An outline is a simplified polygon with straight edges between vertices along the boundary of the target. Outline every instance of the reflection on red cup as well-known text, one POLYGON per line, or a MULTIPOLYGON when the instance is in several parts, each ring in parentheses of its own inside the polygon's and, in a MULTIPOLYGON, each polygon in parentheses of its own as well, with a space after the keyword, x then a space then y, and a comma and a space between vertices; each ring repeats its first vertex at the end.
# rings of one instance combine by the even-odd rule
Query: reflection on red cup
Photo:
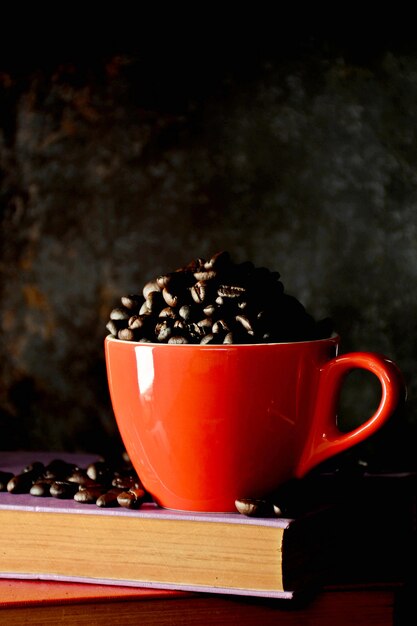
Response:
POLYGON ((391 416, 404 394, 404 383, 397 366, 385 357, 374 353, 358 352, 337 356, 339 338, 290 343, 245 345, 179 345, 126 342, 107 337, 105 343, 107 374, 113 408, 120 433, 129 456, 144 485, 160 506, 181 510, 216 512, 235 511, 235 499, 246 497, 265 497, 291 478, 302 477, 319 463, 363 441, 378 430, 391 416), (380 380, 381 398, 377 411, 351 432, 341 432, 337 426, 337 406, 343 379, 353 369, 367 369, 380 380))

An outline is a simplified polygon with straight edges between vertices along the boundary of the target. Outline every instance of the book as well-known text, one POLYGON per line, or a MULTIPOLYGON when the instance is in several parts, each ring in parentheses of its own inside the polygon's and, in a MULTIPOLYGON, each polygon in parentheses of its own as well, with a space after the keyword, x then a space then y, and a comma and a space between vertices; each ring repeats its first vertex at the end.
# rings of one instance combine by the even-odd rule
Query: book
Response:
MULTIPOLYGON (((138 511, 121 508, 103 508, 70 500, 0 492, 0 577, 80 582, 179 590, 288 599, 310 587, 317 586, 326 567, 326 557, 332 553, 336 525, 332 507, 321 507, 295 518, 252 518, 239 514, 188 513, 163 509, 151 502, 144 503, 138 511)), ((20 454, 0 453, 0 470, 16 474, 35 459, 47 463, 58 455, 50 454, 20 454)), ((90 456, 79 456, 60 454, 61 459, 83 466, 96 459, 90 456)))
POLYGON ((265 625, 295 626, 299 624, 311 624, 349 626, 353 623, 357 626, 390 626, 394 623, 398 624, 415 623, 416 613, 414 600, 416 587, 406 587, 401 584, 385 584, 349 585, 325 587, 318 593, 300 602, 289 602, 285 600, 232 596, 104 585, 28 580, 0 580, 0 624, 17 626, 29 626, 51 624, 86 626, 96 624, 134 626, 141 624, 148 626, 168 624, 172 626, 185 626, 193 624, 212 624, 223 625, 237 623, 247 626, 260 624, 265 625))

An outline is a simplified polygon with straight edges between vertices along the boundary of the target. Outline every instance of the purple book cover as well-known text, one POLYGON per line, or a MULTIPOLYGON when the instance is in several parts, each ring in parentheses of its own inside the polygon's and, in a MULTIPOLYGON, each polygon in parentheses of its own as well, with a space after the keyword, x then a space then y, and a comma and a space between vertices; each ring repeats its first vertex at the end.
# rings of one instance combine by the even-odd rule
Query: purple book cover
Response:
MULTIPOLYGON (((49 497, 37 497, 27 494, 13 494, 6 492, 0 492, 0 510, 24 510, 34 512, 52 512, 79 515, 114 516, 132 516, 155 519, 165 519, 212 522, 223 522, 249 525, 274 526, 278 528, 287 528, 292 520, 284 518, 250 518, 237 513, 203 513, 183 512, 164 509, 152 503, 145 503, 139 510, 130 510, 122 507, 110 508, 102 508, 92 504, 83 504, 72 500, 49 497)), ((76 464, 85 469, 90 463, 98 460, 97 455, 59 452, 0 452, 0 471, 9 472, 16 474, 20 473, 24 467, 36 460, 47 464, 57 458, 76 464)), ((254 591, 216 587, 211 587, 140 582, 140 586, 145 587, 191 591, 283 598, 292 598, 295 593, 291 591, 254 591)), ((97 579, 91 580, 80 577, 56 577, 44 574, 40 575, 32 575, 16 574, 2 571, 0 555, 0 578, 35 578, 47 580, 61 580, 99 584, 116 584, 114 580, 97 579)), ((139 586, 135 581, 121 580, 116 583, 125 586, 139 586)))

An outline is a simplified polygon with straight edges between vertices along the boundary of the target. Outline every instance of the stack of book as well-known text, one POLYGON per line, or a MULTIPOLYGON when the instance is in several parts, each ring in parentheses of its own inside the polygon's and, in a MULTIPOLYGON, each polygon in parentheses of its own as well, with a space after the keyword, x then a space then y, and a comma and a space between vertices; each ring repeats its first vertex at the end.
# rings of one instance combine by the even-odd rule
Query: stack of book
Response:
MULTIPOLYGON (((0 600, 0 618, 13 609, 18 591, 35 595, 33 585, 39 584, 47 603, 58 593, 57 603, 62 605, 65 585, 68 598, 75 597, 77 606, 85 601, 102 604, 103 598, 126 602, 146 596, 147 600, 183 602, 185 596, 197 606, 208 606, 201 598, 235 596, 267 598, 282 602, 307 596, 328 582, 376 582, 386 584, 399 581, 407 572, 407 565, 415 539, 415 474, 363 476, 348 481, 335 475, 321 474, 309 480, 310 504, 317 503, 296 516, 285 518, 251 518, 238 514, 186 513, 161 509, 152 503, 145 503, 140 509, 106 508, 53 498, 38 498, 25 494, 0 493, 0 574, 3 596, 0 600), (4 601, 6 588, 10 602, 4 601)), ((17 474, 26 465, 35 459, 47 462, 58 455, 31 453, 0 453, 0 470, 17 474)), ((93 461, 94 457, 59 454, 60 458, 83 465, 93 461)))

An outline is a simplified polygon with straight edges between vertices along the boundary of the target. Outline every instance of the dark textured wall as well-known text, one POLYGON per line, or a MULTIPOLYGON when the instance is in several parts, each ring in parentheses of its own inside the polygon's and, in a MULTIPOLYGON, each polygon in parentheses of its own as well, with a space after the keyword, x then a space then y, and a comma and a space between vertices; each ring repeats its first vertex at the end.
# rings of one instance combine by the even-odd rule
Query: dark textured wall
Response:
MULTIPOLYGON (((417 50, 388 41, 367 47, 310 39, 253 50, 249 48, 207 54, 203 48, 180 54, 172 50, 158 57, 141 49, 113 47, 83 57, 69 52, 30 57, 20 64, 5 55, 0 61, 1 358, 0 369, 1 448, 105 449, 119 441, 107 393, 102 345, 109 312, 122 294, 138 291, 149 277, 225 248, 237 261, 249 260, 279 271, 287 291, 297 296, 315 317, 331 316, 343 338, 342 351, 357 349, 379 351, 395 359, 403 371, 409 388, 408 403, 396 422, 364 451, 382 465, 411 462, 415 453, 416 410, 417 290, 417 50)), ((346 410, 355 413, 358 404, 373 404, 372 393, 363 381, 346 399, 346 410)))

